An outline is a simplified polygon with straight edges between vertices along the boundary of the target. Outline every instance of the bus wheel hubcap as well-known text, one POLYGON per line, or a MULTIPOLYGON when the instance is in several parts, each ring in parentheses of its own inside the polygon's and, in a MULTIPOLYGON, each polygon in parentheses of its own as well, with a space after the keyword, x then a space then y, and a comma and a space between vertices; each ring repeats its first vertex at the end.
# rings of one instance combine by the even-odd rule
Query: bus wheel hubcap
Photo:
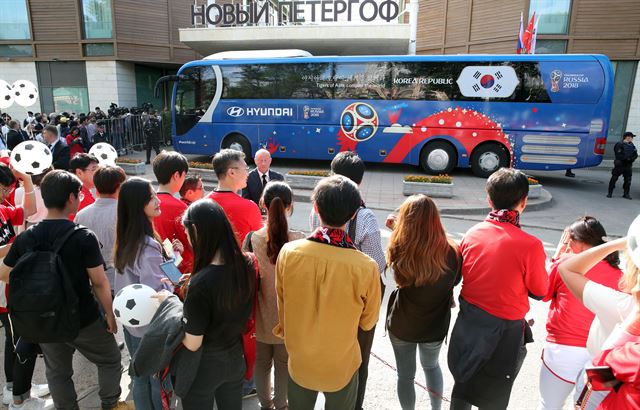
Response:
POLYGON ((492 171, 497 169, 500 161, 499 157, 496 153, 492 152, 486 152, 481 155, 479 159, 479 165, 482 170, 487 171, 492 171))
POLYGON ((428 154, 427 160, 427 164, 430 169, 438 171, 446 169, 448 165, 449 161, 449 156, 445 150, 441 149, 435 149, 428 154))

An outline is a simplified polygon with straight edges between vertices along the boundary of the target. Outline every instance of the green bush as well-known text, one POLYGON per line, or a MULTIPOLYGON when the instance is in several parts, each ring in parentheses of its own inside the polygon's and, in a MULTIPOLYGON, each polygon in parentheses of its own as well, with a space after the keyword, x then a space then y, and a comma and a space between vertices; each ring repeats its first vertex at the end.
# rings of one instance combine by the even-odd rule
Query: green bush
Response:
POLYGON ((453 182, 453 177, 444 174, 444 175, 431 176, 417 175, 409 175, 404 177, 404 181, 407 182, 429 183, 450 184, 453 182))
POLYGON ((330 176, 330 172, 328 171, 324 171, 304 170, 300 170, 294 171, 296 170, 292 171, 287 172, 289 175, 308 176, 326 177, 330 176))

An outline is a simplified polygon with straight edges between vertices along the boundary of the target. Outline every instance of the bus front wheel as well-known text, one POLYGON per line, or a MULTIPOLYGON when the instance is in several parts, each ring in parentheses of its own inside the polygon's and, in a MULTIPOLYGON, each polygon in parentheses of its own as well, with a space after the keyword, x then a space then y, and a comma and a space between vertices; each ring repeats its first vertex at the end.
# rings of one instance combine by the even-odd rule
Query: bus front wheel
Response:
POLYGON ((245 155, 245 161, 249 164, 252 160, 251 146, 249 142, 244 135, 238 134, 231 134, 224 139, 222 146, 223 149, 232 149, 241 150, 245 155))
POLYGON ((446 174, 450 173, 455 167, 457 163, 457 156, 455 148, 447 142, 443 141, 433 141, 426 145, 422 150, 420 157, 420 164, 424 171, 431 175, 446 174))
POLYGON ((509 156, 505 148, 501 145, 492 143, 483 145, 474 150, 471 157, 471 165, 472 171, 476 176, 486 178, 496 171, 500 168, 509 166, 509 156))

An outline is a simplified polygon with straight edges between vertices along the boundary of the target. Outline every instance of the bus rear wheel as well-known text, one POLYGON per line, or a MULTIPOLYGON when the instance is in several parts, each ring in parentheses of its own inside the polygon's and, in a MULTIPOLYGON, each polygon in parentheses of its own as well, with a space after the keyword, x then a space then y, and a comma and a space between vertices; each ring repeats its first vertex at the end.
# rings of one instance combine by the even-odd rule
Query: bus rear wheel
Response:
POLYGON ((509 156, 506 150, 502 145, 492 143, 480 146, 474 150, 471 156, 471 165, 472 171, 476 176, 484 178, 488 177, 500 168, 509 166, 509 156))
POLYGON ((457 154, 455 149, 452 145, 445 141, 433 141, 426 145, 422 150, 420 156, 420 164, 424 171, 431 175, 446 174, 451 172, 457 164, 457 154))
POLYGON ((241 150, 245 155, 245 161, 249 164, 252 160, 251 146, 249 142, 244 135, 240 134, 231 134, 225 138, 222 144, 222 149, 232 149, 241 150))

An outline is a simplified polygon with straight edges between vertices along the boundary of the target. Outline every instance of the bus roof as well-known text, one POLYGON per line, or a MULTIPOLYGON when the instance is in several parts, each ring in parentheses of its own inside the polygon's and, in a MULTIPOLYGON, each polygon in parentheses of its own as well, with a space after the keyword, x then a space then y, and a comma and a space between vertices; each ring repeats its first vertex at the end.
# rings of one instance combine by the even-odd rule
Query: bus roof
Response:
POLYGON ((225 60, 210 59, 187 62, 180 70, 194 66, 224 65, 255 64, 309 63, 356 62, 428 62, 456 62, 460 61, 469 62, 477 61, 482 62, 495 62, 511 61, 534 62, 555 61, 578 62, 595 61, 608 62, 608 57, 600 54, 546 54, 542 55, 492 54, 460 54, 456 55, 391 55, 351 56, 325 56, 282 58, 249 58, 225 60))

